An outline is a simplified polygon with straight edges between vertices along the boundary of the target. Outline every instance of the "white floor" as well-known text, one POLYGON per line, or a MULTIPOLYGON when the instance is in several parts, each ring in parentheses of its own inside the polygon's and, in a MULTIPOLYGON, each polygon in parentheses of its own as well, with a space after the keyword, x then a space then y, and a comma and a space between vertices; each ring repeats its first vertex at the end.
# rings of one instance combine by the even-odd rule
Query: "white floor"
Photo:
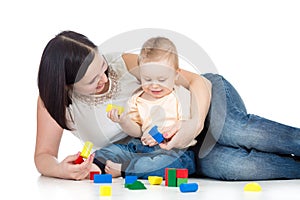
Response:
POLYGON ((39 176, 36 181, 37 190, 33 192, 37 199, 83 199, 87 200, 100 199, 120 199, 124 200, 128 199, 132 200, 135 199, 144 200, 149 199, 154 200, 165 199, 163 200, 169 199, 176 200, 174 199, 203 200, 225 199, 234 200, 240 200, 244 199, 249 200, 256 200, 260 199, 265 200, 270 199, 274 200, 293 199, 300 199, 300 180, 289 180, 267 181, 258 181, 262 188, 262 192, 244 192, 243 188, 248 182, 229 182, 206 179, 189 179, 189 182, 197 182, 199 186, 199 190, 194 193, 181 193, 178 188, 164 186, 164 182, 158 186, 153 186, 149 184, 147 180, 142 180, 147 188, 147 190, 130 190, 124 187, 124 179, 121 178, 113 179, 112 188, 112 197, 99 197, 99 184, 94 184, 91 180, 78 181, 64 180, 39 176))

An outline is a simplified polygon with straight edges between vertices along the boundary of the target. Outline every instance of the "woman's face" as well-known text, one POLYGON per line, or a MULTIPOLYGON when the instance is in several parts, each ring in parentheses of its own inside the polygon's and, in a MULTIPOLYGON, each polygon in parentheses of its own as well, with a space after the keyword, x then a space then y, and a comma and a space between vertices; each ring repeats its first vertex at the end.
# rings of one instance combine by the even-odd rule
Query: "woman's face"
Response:
POLYGON ((103 56, 98 53, 96 53, 94 59, 88 68, 85 74, 82 79, 74 84, 74 88, 73 88, 75 92, 85 95, 100 94, 104 93, 108 90, 109 82, 108 84, 108 79, 105 73, 105 72, 108 68, 108 65, 103 56))

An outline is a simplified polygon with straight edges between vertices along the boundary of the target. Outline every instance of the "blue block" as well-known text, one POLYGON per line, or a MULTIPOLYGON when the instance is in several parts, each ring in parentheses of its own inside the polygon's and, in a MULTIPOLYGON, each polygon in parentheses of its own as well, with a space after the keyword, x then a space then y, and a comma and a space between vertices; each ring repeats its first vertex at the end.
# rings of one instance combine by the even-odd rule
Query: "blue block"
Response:
POLYGON ((94 183, 112 183, 112 175, 110 174, 95 174, 94 177, 94 183))
POLYGON ((131 184, 135 182, 135 180, 136 182, 138 178, 137 177, 137 176, 125 176, 125 184, 131 184))
POLYGON ((180 191, 184 193, 187 192, 196 192, 198 189, 198 184, 196 183, 183 183, 178 187, 180 187, 180 191))
POLYGON ((154 126, 154 128, 153 126, 149 132, 149 133, 158 143, 162 143, 160 142, 164 141, 164 138, 162 134, 157 130, 157 126, 154 126))

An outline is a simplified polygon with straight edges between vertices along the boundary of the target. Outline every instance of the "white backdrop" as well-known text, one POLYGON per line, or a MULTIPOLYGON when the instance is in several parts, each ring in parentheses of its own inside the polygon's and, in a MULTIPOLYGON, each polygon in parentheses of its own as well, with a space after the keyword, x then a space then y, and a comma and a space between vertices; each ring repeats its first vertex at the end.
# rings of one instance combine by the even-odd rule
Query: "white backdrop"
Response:
MULTIPOLYGON (((37 174, 33 162, 33 157, 36 129, 36 102, 38 93, 37 84, 37 72, 41 55, 46 43, 59 32, 65 30, 73 30, 84 34, 97 44, 101 44, 110 38, 123 32, 141 28, 160 28, 172 30, 182 34, 197 42, 206 52, 212 60, 220 73, 226 77, 238 90, 246 103, 249 112, 300 128, 300 96, 299 92, 300 82, 298 76, 300 64, 300 32, 299 28, 300 16, 300 7, 297 0, 254 0, 250 1, 234 0, 187 1, 161 0, 143 1, 138 0, 118 1, 114 0, 104 1, 95 0, 83 1, 76 0, 20 1, 1 1, 0 8, 1 35, 0 40, 1 70, 0 86, 1 96, 1 116, 2 154, 1 169, 8 175, 15 170, 27 170, 34 178, 37 174)), ((81 143, 70 136, 64 136, 60 154, 61 158, 68 154, 75 153, 81 149, 81 143)))

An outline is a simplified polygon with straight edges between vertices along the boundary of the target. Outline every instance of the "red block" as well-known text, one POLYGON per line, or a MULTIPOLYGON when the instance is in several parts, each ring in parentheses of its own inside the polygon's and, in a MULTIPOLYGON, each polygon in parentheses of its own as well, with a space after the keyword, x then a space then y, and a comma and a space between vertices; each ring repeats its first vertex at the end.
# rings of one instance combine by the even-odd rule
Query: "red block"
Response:
POLYGON ((168 186, 168 168, 165 168, 165 186, 168 186))
POLYGON ((75 164, 81 164, 83 161, 84 163, 84 161, 83 157, 79 155, 77 159, 74 161, 72 162, 75 164))
POLYGON ((100 172, 98 171, 91 171, 90 174, 90 180, 94 180, 94 175, 96 174, 100 174, 100 172))
POLYGON ((188 178, 188 169, 183 168, 181 169, 176 169, 176 178, 188 178))

